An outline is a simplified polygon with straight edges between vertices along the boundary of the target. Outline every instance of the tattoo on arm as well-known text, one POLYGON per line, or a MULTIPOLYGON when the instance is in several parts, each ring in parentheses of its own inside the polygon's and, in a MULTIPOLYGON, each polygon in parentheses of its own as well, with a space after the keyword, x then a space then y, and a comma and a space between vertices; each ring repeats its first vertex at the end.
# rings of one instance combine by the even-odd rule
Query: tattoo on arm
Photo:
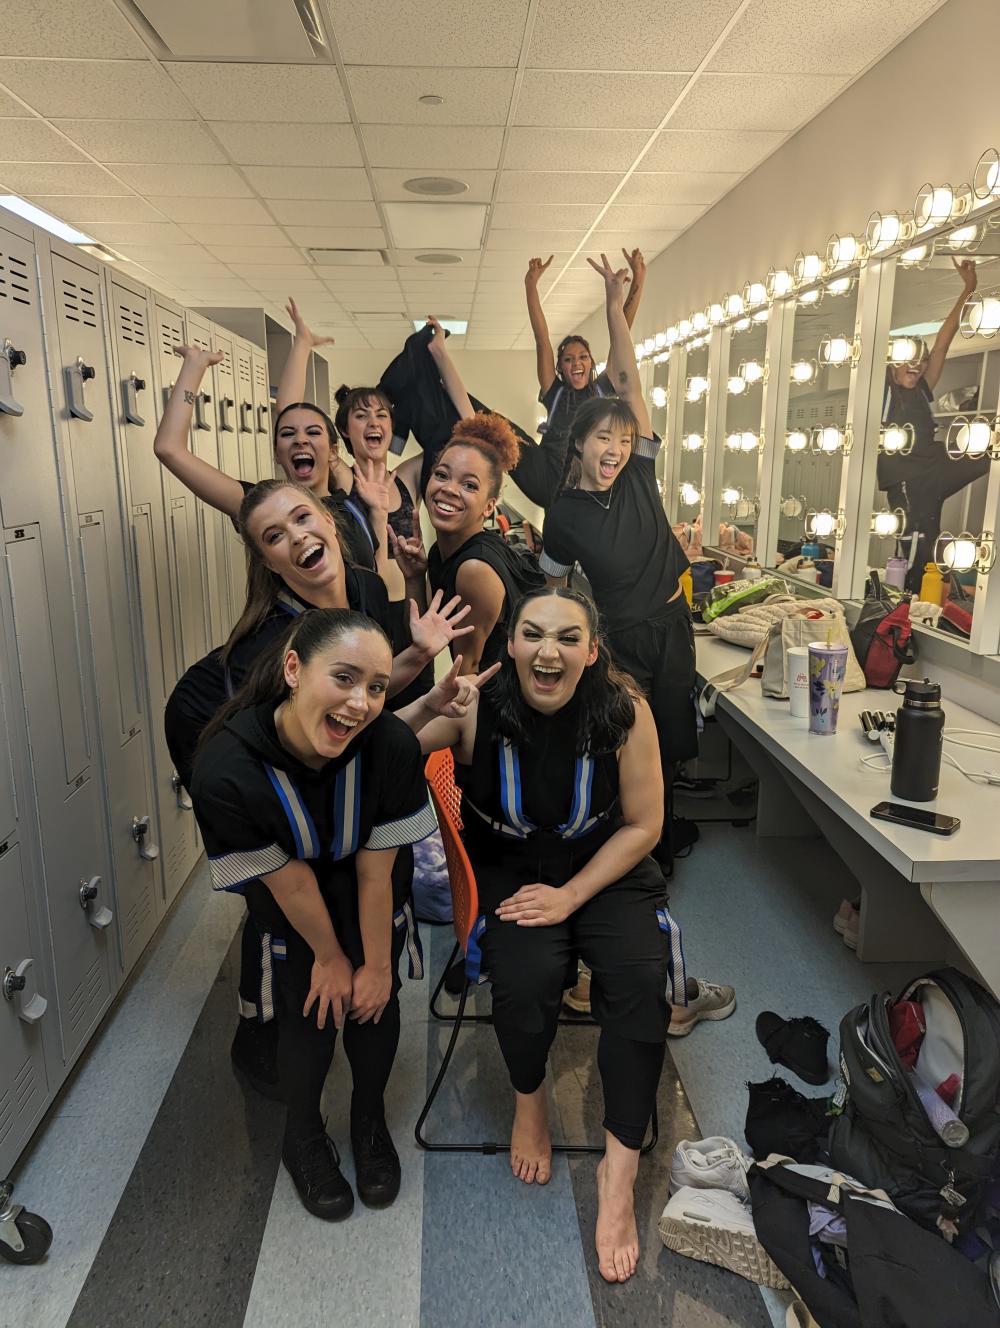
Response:
POLYGON ((194 404, 196 399, 195 392, 186 389, 184 392, 184 401, 188 404, 194 404))
POLYGON ((624 385, 628 383, 628 375, 626 371, 620 371, 618 375, 619 382, 624 385))

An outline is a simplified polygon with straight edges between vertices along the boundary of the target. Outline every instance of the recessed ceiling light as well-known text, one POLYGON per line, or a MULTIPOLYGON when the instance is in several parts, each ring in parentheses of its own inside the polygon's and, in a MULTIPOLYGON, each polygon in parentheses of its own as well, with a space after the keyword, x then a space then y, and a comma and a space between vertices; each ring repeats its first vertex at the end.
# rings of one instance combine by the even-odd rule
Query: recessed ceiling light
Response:
POLYGON ((422 176, 412 178, 404 181, 403 188, 412 193, 427 196, 454 196, 468 191, 469 185, 465 182, 455 178, 434 176, 422 176))
POLYGON ((435 106, 442 104, 445 100, 442 96, 435 94, 424 94, 417 99, 422 105, 435 106))
POLYGON ((0 195, 0 205, 33 224, 41 227, 60 238, 74 244, 94 244, 93 238, 38 207, 15 195, 0 195))
MULTIPOLYGON (((468 328, 468 320, 454 319, 443 317, 438 319, 442 328, 453 335, 465 335, 468 328)), ((420 331, 426 324, 426 320, 417 320, 412 320, 415 331, 420 331)))
POLYGON ((460 264, 463 260, 459 254, 444 252, 428 252, 415 255, 415 261, 423 264, 442 265, 460 264))

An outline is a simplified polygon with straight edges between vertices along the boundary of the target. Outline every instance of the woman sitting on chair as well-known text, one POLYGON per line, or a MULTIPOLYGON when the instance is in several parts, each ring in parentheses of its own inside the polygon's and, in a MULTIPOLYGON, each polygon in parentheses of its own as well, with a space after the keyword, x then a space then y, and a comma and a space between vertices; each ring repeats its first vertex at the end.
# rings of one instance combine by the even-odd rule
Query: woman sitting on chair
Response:
POLYGON ((639 1247, 632 1195, 640 1151, 655 1101, 671 1014, 667 993, 684 1005, 685 981, 680 935, 667 910, 662 873, 648 855, 659 839, 664 804, 656 735, 650 708, 631 679, 616 669, 597 633, 597 612, 589 599, 563 588, 546 587, 523 596, 510 618, 507 651, 498 674, 480 695, 462 678, 461 718, 440 717, 440 692, 397 712, 417 732, 424 753, 452 747, 463 800, 465 840, 486 922, 479 942, 492 989, 494 1026, 515 1092, 516 1104, 511 1143, 511 1168, 522 1181, 544 1183, 551 1177, 551 1153, 544 1083, 548 1052, 556 1031, 563 988, 573 982, 578 955, 592 970, 592 1010, 601 1029, 597 1058, 605 1095, 605 1154, 598 1167, 597 1249, 601 1274, 607 1281, 625 1281, 635 1272, 639 1247))

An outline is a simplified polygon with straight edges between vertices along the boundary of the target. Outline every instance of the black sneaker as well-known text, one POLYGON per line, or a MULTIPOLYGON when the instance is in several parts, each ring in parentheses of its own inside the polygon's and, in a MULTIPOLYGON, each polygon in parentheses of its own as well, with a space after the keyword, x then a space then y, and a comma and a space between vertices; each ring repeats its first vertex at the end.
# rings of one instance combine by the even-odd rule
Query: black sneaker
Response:
POLYGON ((282 1159, 291 1176, 305 1208, 319 1218, 330 1221, 339 1221, 349 1216, 354 1207, 354 1195, 349 1183, 340 1170, 340 1157, 335 1145, 326 1133, 322 1132, 290 1145, 286 1142, 282 1151, 282 1159))
POLYGON ((772 1062, 784 1066, 806 1082, 815 1085, 823 1085, 831 1079, 827 1059, 828 1030, 815 1019, 809 1016, 784 1020, 774 1012, 764 1011, 756 1019, 756 1035, 772 1062))
POLYGON ((383 1116, 352 1119, 351 1134, 358 1196, 366 1206, 374 1208, 387 1207, 393 1203, 399 1192, 401 1181, 400 1161, 383 1116))
POLYGON ((258 1093, 274 1101, 283 1101, 283 1094, 279 1082, 277 1066, 277 1026, 272 1024, 260 1024, 254 1019, 241 1019, 231 1046, 231 1060, 237 1075, 258 1093))

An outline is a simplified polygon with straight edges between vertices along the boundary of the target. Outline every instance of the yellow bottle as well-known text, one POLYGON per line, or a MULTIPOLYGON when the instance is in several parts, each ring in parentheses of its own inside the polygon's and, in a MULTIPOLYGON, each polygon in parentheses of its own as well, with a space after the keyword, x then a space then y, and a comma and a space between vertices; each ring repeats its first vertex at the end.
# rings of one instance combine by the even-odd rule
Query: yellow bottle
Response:
POLYGON ((693 598, 693 593, 692 574, 689 566, 683 572, 680 578, 680 584, 682 588, 689 607, 692 606, 693 598))
POLYGON ((922 578, 918 597, 923 602, 939 605, 943 604, 944 588, 944 581, 939 567, 934 562, 927 562, 922 578))

